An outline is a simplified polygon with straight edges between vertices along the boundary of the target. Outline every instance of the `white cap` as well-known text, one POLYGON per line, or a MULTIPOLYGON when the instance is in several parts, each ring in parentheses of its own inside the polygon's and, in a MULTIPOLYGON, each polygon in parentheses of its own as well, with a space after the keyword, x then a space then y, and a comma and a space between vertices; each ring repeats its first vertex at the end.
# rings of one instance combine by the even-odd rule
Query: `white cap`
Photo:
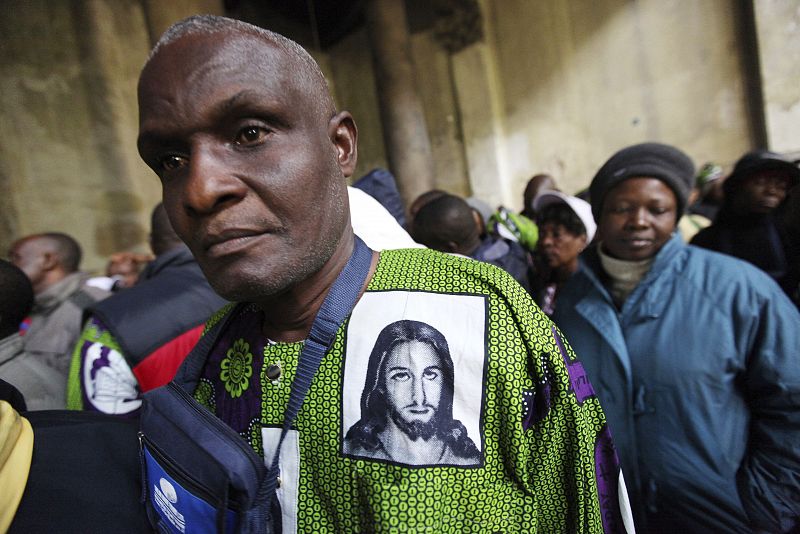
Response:
POLYGON ((591 242, 595 235, 597 227, 592 214, 591 205, 587 202, 579 198, 565 194, 559 191, 550 190, 541 193, 534 199, 534 210, 538 211, 546 206, 557 203, 563 203, 569 206, 572 211, 577 215, 585 227, 587 236, 587 243, 591 242))

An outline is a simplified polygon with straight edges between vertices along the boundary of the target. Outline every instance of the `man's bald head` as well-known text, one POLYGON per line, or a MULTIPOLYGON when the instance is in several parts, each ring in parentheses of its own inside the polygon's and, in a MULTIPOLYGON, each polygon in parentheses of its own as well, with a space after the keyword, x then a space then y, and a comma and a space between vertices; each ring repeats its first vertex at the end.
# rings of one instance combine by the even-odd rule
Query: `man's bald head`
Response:
POLYGON ((547 190, 553 190, 557 189, 555 180, 550 174, 535 174, 528 182, 523 193, 523 214, 531 218, 535 217, 535 211, 533 207, 533 202, 540 192, 547 190))
POLYGON ((75 239, 66 234, 58 232, 48 232, 28 236, 13 243, 9 252, 10 261, 22 270, 30 279, 37 295, 49 287, 78 270, 82 255, 81 247, 75 239))
POLYGON ((187 19, 170 28, 159 41, 141 75, 138 89, 140 125, 138 143, 140 155, 161 179, 164 206, 177 235, 188 245, 215 290, 230 300, 267 302, 323 272, 324 264, 348 258, 353 243, 347 204, 346 178, 352 175, 357 159, 357 129, 349 112, 336 113, 325 80, 313 59, 295 43, 274 33, 230 19, 203 16, 187 19))
POLYGON ((413 236, 416 241, 436 250, 469 255, 480 245, 479 228, 473 215, 472 208, 462 199, 454 195, 446 194, 426 203, 418 212, 413 223, 413 236))
POLYGON ((299 44, 279 34, 242 21, 214 15, 195 15, 175 23, 164 32, 152 49, 143 69, 143 73, 162 49, 181 38, 192 35, 207 35, 218 33, 233 35, 237 34, 255 37, 283 52, 293 65, 292 77, 317 94, 316 99, 327 116, 334 116, 336 109, 326 79, 315 59, 299 44))

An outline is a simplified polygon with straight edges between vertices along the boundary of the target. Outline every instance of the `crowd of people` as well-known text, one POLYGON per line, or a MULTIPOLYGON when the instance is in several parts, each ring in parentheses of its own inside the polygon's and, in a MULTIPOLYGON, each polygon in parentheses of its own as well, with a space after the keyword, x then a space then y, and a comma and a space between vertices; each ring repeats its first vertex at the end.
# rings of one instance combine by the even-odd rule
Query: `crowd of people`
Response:
POLYGON ((278 34, 223 17, 197 16, 174 24, 156 44, 139 78, 139 153, 162 181, 164 201, 151 212, 150 254, 114 254, 103 277, 81 272, 81 246, 67 234, 53 231, 19 238, 0 268, 0 532, 197 532, 201 531, 292 532, 430 531, 435 532, 800 532, 800 167, 778 154, 758 149, 742 156, 728 176, 713 162, 700 168, 678 147, 653 142, 629 146, 611 155, 580 194, 568 195, 547 173, 534 175, 523 190, 521 211, 438 190, 426 191, 405 208, 392 175, 381 168, 351 182, 357 160, 357 127, 351 114, 336 109, 318 65, 300 46, 278 34))

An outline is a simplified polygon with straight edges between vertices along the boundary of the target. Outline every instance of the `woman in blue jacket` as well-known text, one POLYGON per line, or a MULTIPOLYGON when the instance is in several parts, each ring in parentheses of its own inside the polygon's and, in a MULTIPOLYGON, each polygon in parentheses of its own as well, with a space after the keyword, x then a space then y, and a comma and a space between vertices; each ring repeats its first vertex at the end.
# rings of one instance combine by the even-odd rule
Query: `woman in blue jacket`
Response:
POLYGON ((690 158, 672 146, 648 143, 621 149, 599 170, 590 187, 592 209, 598 224, 598 245, 583 253, 580 270, 563 286, 553 318, 582 360, 607 415, 634 506, 638 532, 789 532, 800 520, 800 314, 770 277, 743 261, 684 244, 674 228, 684 209, 694 171, 690 158))

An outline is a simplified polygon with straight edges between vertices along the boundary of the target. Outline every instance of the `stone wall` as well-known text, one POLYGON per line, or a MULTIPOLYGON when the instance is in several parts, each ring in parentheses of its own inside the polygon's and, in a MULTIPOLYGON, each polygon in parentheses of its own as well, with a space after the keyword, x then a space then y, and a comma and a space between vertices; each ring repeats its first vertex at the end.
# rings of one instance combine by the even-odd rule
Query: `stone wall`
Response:
MULTIPOLYGON (((711 160, 730 166, 742 152, 761 144, 780 151, 800 151, 797 125, 800 119, 800 64, 795 59, 800 49, 800 8, 795 0, 703 0, 547 0, 478 0, 481 39, 462 48, 444 42, 428 1, 408 1, 411 19, 425 22, 411 24, 411 52, 435 162, 436 186, 464 195, 471 194, 518 209, 525 180, 537 172, 552 172, 565 191, 574 192, 586 186, 597 167, 617 148, 646 139, 671 143, 685 149, 699 164, 711 160)), ((221 0, 58 0, 5 0, 0 31, 0 251, 21 235, 57 229, 74 235, 85 246, 85 269, 101 269, 112 251, 145 248, 149 211, 161 197, 158 181, 139 159, 135 144, 137 132, 136 81, 151 44, 170 23, 192 13, 223 12, 221 0)), ((354 112, 360 133, 358 176, 387 162, 367 33, 362 27, 324 51, 313 50, 330 80, 338 105, 354 112)))

